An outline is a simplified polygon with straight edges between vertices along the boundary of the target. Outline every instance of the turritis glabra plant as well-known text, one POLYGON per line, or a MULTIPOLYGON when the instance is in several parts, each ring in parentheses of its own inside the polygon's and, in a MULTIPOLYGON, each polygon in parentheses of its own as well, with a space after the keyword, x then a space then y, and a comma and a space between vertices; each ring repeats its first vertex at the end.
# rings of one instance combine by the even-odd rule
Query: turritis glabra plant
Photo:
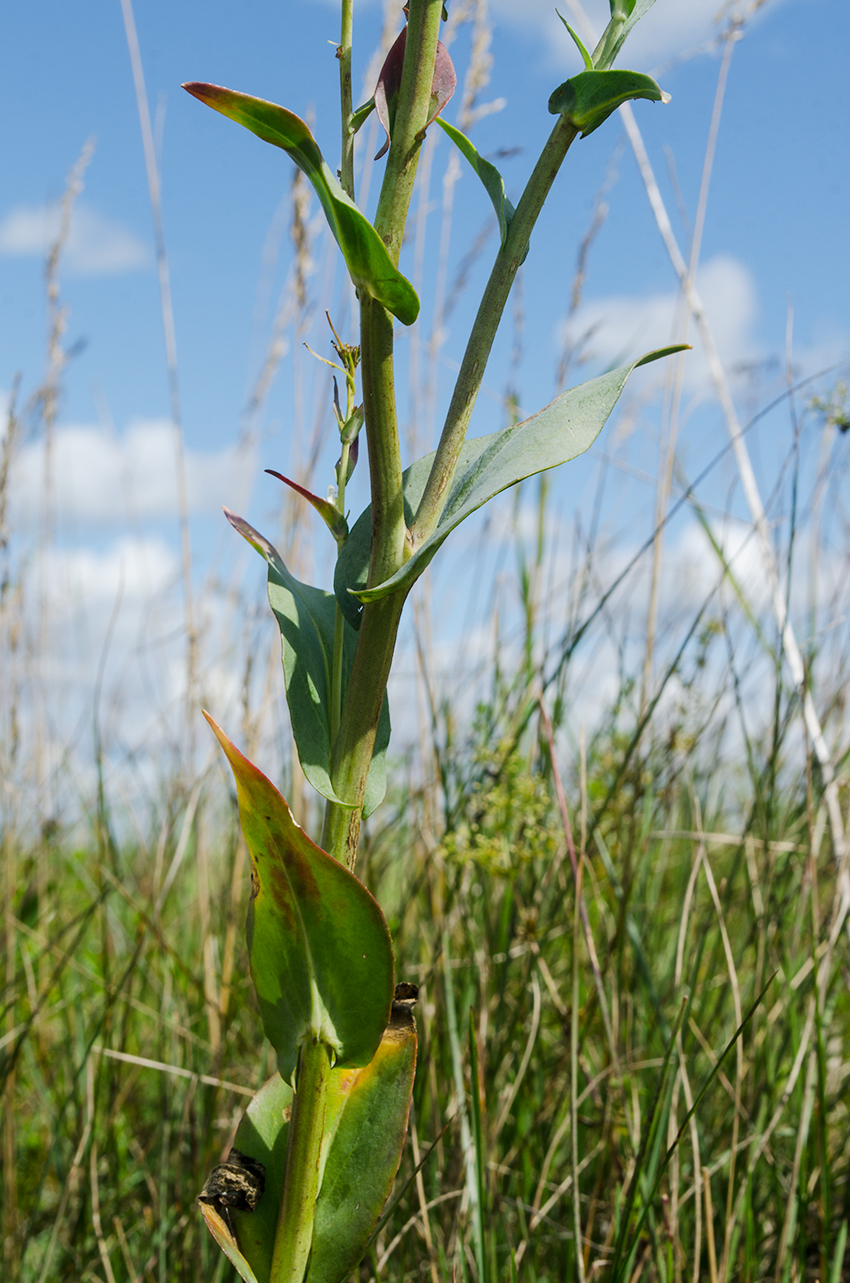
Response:
POLYGON ((604 426, 632 370, 673 350, 668 348, 567 391, 530 419, 468 441, 467 431, 499 322, 542 206, 573 142, 594 132, 620 104, 632 99, 665 100, 662 90, 646 75, 611 68, 629 32, 654 0, 610 0, 611 20, 592 55, 565 22, 585 67, 554 90, 547 106, 556 121, 514 209, 501 176, 460 130, 440 118, 456 84, 450 56, 438 38, 445 10, 442 0, 409 0, 405 25, 388 54, 372 99, 354 111, 351 94, 352 0, 342 0, 340 63, 342 147, 339 171, 332 171, 305 122, 284 107, 222 87, 194 82, 183 86, 195 97, 287 154, 312 183, 357 293, 360 321, 359 346, 333 338, 345 401, 333 400, 341 447, 332 496, 325 500, 295 486, 327 522, 338 548, 333 593, 296 580, 272 544, 234 513, 226 514, 235 528, 267 560, 269 599, 281 630, 284 677, 294 739, 305 776, 325 801, 318 843, 298 827, 282 795, 208 717, 236 778, 241 823, 253 864, 247 932, 251 971, 266 1035, 275 1050, 279 1072, 256 1094, 243 1117, 227 1162, 214 1170, 198 1201, 211 1232, 246 1283, 342 1283, 363 1256, 396 1176, 406 1131, 416 1062, 413 986, 396 985, 392 940, 380 907, 355 874, 360 826, 383 798, 390 726, 386 690, 401 613, 413 585, 457 525, 502 490, 585 452, 604 426), (414 325, 420 300, 397 265, 422 141, 436 121, 480 178, 498 221, 500 245, 471 330, 436 451, 402 469, 394 387, 394 324, 414 325), (373 223, 355 203, 354 136, 374 109, 386 132, 386 169, 373 223), (362 432, 366 441, 372 503, 349 528, 345 492, 362 432))

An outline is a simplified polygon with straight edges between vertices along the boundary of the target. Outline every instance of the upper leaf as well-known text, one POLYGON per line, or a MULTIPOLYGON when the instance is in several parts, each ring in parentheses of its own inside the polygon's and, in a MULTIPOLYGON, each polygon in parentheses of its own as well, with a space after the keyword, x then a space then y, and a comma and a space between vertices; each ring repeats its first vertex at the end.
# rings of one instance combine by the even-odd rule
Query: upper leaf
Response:
MULTIPOLYGON (((329 715, 332 687, 332 669, 336 603, 333 594, 302 583, 291 575, 273 545, 241 518, 225 508, 225 514, 232 525, 267 561, 269 599, 281 632, 284 679, 293 735, 302 767, 309 782, 324 798, 345 806, 335 793, 331 779, 332 740, 329 715)), ((386 790, 386 753, 390 738, 390 721, 388 701, 385 697, 377 731, 374 752, 367 779, 363 810, 367 818, 381 802, 386 790)), ((343 697, 353 662, 356 634, 348 621, 345 626, 343 641, 343 697)))
POLYGON ((306 1038, 318 1039, 334 1050, 338 1066, 362 1066, 371 1062, 384 1031, 393 995, 394 962, 390 933, 378 904, 354 874, 313 843, 294 820, 286 801, 269 780, 236 748, 209 715, 205 714, 229 761, 236 781, 241 825, 252 860, 252 893, 248 916, 248 944, 252 977, 257 993, 264 1030, 276 1053, 281 1076, 289 1081, 296 1067, 299 1044, 306 1038))
POLYGON ((268 474, 274 476, 303 497, 311 504, 321 517, 331 532, 338 541, 344 540, 348 533, 348 526, 344 515, 329 500, 316 495, 278 471, 271 469, 265 469, 268 474))
POLYGON ((378 232, 345 192, 325 161, 307 125, 297 116, 276 104, 215 85, 191 81, 182 87, 217 111, 247 128, 263 140, 283 149, 311 181, 356 287, 372 296, 407 326, 415 321, 419 311, 419 300, 412 286, 394 265, 378 232))
POLYGON ((586 137, 600 126, 624 102, 638 98, 667 102, 669 98, 650 77, 636 72, 615 70, 581 72, 565 82, 551 94, 548 105, 550 113, 563 115, 586 137))
MULTIPOLYGON (((529 419, 491 435, 464 442, 453 483, 435 531, 414 552, 402 568, 382 584, 366 589, 372 512, 368 508, 356 521, 337 563, 335 590, 343 612, 356 624, 359 609, 355 600, 371 602, 398 590, 408 590, 424 570, 450 532, 475 510, 506 488, 530 476, 566 462, 587 450, 601 431, 633 369, 681 349, 675 346, 647 354, 643 358, 566 392, 529 419)), ((433 453, 414 463, 403 475, 406 524, 411 525, 434 460, 433 453)))
POLYGON ((612 18, 604 34, 602 44, 604 61, 601 65, 597 59, 597 66, 602 65, 607 68, 612 65, 631 30, 653 5, 656 0, 609 0, 612 18))

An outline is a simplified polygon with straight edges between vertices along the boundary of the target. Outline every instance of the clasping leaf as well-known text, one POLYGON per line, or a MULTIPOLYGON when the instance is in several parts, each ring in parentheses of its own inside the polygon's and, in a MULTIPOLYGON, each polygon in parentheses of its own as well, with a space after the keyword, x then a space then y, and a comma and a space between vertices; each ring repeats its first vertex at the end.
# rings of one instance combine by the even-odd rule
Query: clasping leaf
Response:
POLYGON ((616 70, 582 71, 565 82, 551 94, 548 105, 550 113, 564 115, 585 137, 594 131, 624 102, 640 98, 668 103, 669 98, 650 77, 637 72, 616 70))
POLYGON ((343 254, 354 285, 376 299, 405 325, 411 325, 417 319, 420 303, 413 287, 394 265, 378 232, 345 192, 327 164, 306 123, 291 112, 273 103, 212 84, 192 82, 182 85, 188 92, 217 111, 240 124, 265 141, 284 150, 313 184, 331 230, 343 254))
MULTIPOLYGON (((464 442, 449 494, 435 530, 412 554, 402 568, 382 584, 366 588, 372 511, 368 508, 356 521, 336 563, 335 589, 340 606, 354 626, 358 626, 359 602, 372 602, 396 591, 407 591, 425 569, 449 534, 467 517, 500 492, 526 478, 570 460, 588 449, 601 431, 633 369, 683 349, 675 346, 650 353, 641 359, 567 391, 529 419, 490 435, 464 442)), ((410 526, 424 490, 434 457, 432 453, 410 466, 403 475, 405 522, 410 526)))
POLYGON ((366 1066, 372 1060, 386 1027, 394 990, 394 960, 389 930, 377 902, 353 873, 312 842, 293 818, 287 803, 273 784, 237 749, 208 714, 204 714, 227 757, 236 781, 241 825, 252 860, 252 888, 247 931, 251 972, 259 1003, 264 1030, 276 1052, 279 1071, 286 1082, 294 1075, 300 1043, 307 1038, 321 1041, 331 1048, 338 1066, 366 1066))

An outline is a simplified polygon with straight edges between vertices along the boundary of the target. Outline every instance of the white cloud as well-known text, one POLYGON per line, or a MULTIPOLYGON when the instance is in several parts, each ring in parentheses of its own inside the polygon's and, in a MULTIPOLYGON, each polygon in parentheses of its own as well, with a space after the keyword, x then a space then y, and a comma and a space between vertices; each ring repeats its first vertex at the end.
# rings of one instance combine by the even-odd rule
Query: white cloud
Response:
MULTIPOLYGON (((658 0, 632 30, 617 65, 647 72, 714 38, 719 30, 718 18, 723 19, 726 11, 720 0, 658 0)), ((545 41, 550 61, 571 74, 580 69, 577 63, 578 55, 555 12, 551 0, 527 0, 519 7, 511 0, 494 0, 493 9, 504 24, 537 29, 545 41)), ((565 0, 562 12, 583 40, 592 48, 595 38, 600 35, 610 15, 609 0, 588 0, 582 5, 576 0, 565 0)))
MULTIPOLYGON (((677 341, 678 291, 646 295, 620 295, 590 301, 582 306, 569 324, 569 337, 592 367, 622 364, 648 351, 677 341)), ((730 256, 719 255, 710 260, 698 271, 696 284, 723 364, 727 369, 759 356, 752 333, 757 311, 757 296, 752 274, 744 264, 730 256)), ((707 386, 709 376, 707 360, 692 322, 688 337, 694 348, 685 358, 685 382, 690 391, 707 386)), ((559 342, 564 341, 563 325, 559 342)))
MULTIPOLYGON (((84 203, 78 203, 73 210, 69 235, 63 251, 63 260, 70 273, 80 276, 91 276, 117 274, 145 267, 151 262, 148 248, 131 230, 108 218, 84 203)), ((19 206, 10 211, 0 224, 0 254, 10 257, 45 257, 55 242, 60 230, 61 206, 57 203, 43 206, 19 206)))
POLYGON ((163 540, 155 537, 130 537, 123 537, 103 550, 83 547, 52 549, 49 554, 48 577, 51 616, 54 626, 82 606, 100 616, 105 612, 108 617, 120 595, 123 609, 146 604, 166 593, 177 579, 178 569, 176 554, 163 540))
MULTIPOLYGON (((141 420, 131 423, 123 437, 112 436, 92 425, 67 426, 56 431, 51 457, 51 481, 53 512, 60 519, 88 526, 172 516, 178 509, 174 440, 171 424, 165 420, 141 420)), ((253 470, 253 459, 230 448, 215 452, 185 451, 185 459, 189 512, 209 514, 245 485, 253 470)), ((13 464, 13 521, 25 523, 28 514, 37 514, 44 484, 44 442, 39 440, 24 447, 13 464)))

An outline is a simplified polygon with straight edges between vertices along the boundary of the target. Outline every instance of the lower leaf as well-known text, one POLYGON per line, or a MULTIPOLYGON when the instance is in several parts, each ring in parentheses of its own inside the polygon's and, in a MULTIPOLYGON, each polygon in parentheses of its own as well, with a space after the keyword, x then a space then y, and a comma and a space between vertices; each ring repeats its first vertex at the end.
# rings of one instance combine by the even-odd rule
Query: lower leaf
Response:
MULTIPOLYGON (((373 1060, 363 1069, 333 1070, 328 1094, 324 1167, 316 1208, 312 1249, 305 1283, 342 1283, 361 1258, 387 1198, 399 1166, 406 1131, 415 1070, 417 1040, 414 1019, 402 1004, 394 1004, 392 1017, 373 1060)), ((247 1283, 269 1283, 278 1213, 283 1189, 292 1089, 276 1074, 263 1086, 250 1103, 237 1130, 235 1144, 241 1152, 265 1166, 265 1189, 254 1212, 230 1212, 235 1236, 221 1218, 204 1216, 211 1231, 247 1283)))

